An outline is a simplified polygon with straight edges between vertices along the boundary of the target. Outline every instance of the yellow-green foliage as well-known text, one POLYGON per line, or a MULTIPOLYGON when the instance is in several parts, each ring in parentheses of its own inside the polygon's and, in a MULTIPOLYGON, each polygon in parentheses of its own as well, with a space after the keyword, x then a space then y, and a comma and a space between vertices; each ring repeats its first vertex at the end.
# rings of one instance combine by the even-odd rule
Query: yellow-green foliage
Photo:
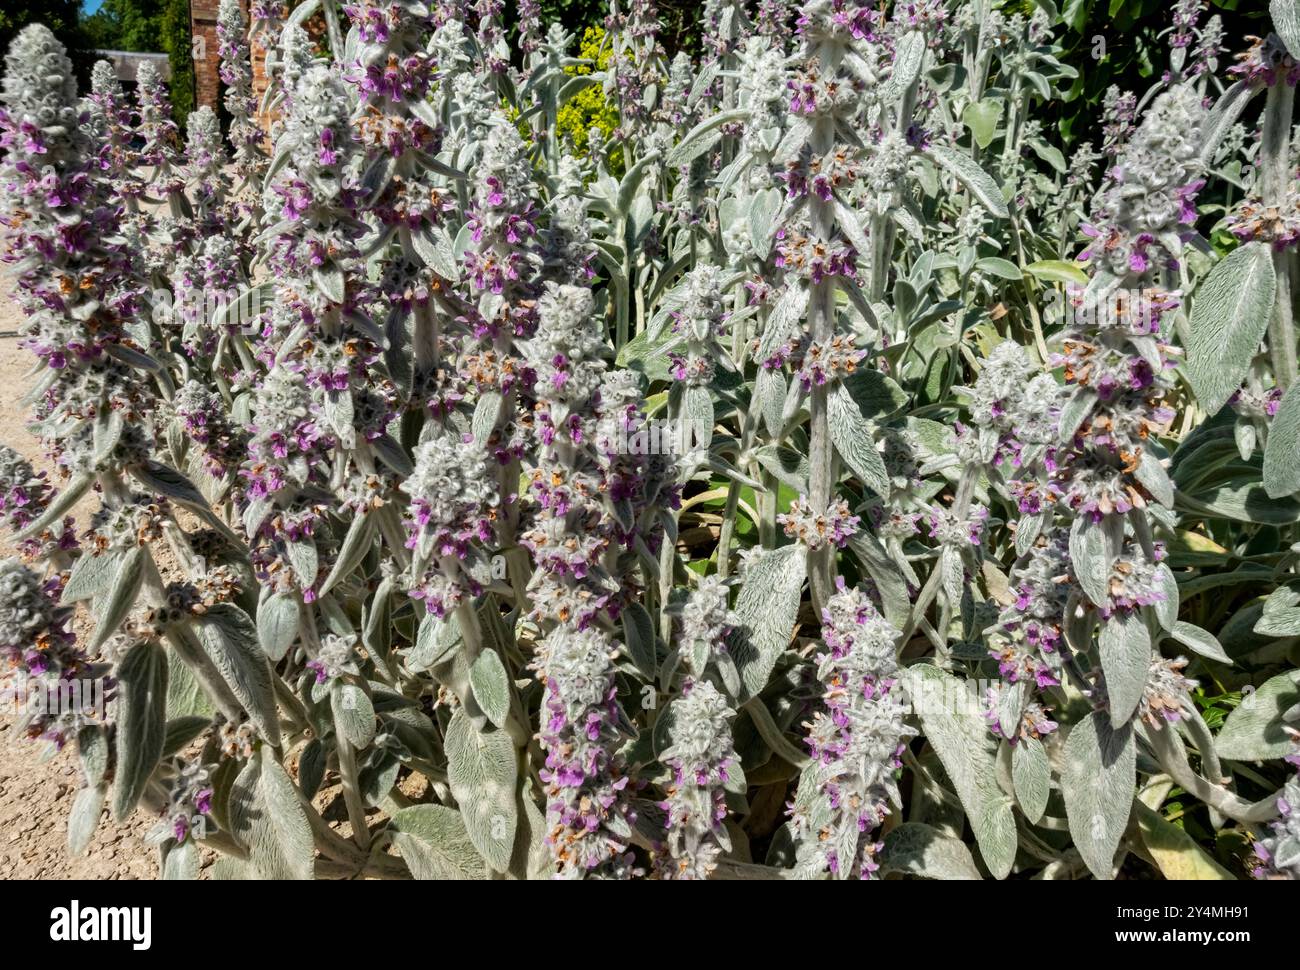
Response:
MULTIPOLYGON (((608 101, 600 85, 590 85, 565 102, 558 110, 557 121, 560 134, 570 140, 579 154, 588 152, 588 133, 591 128, 598 128, 608 139, 618 124, 618 108, 608 101)), ((590 26, 585 29, 580 47, 580 57, 594 61, 594 70, 606 70, 613 54, 608 47, 601 48, 605 33, 602 27, 590 26)), ((622 147, 613 147, 609 154, 608 168, 617 178, 624 170, 622 147)), ((593 66, 584 65, 566 68, 567 74, 592 74, 593 66)))

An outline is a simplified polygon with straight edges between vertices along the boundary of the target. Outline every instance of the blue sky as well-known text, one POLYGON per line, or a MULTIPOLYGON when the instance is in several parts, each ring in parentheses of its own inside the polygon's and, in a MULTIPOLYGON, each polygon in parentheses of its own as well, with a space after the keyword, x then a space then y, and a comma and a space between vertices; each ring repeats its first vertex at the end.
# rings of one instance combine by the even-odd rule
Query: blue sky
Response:
POLYGON ((83 0, 82 5, 83 11, 87 14, 93 14, 102 6, 103 0, 83 0))

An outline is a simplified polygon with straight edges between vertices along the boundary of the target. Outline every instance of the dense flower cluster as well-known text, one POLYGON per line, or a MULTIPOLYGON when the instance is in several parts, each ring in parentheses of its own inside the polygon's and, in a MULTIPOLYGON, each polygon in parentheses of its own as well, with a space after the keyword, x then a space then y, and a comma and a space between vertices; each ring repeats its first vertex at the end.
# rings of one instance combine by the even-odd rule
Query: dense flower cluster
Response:
POLYGON ((823 686, 825 710, 818 711, 808 728, 807 744, 815 761, 803 778, 814 787, 809 796, 796 802, 792 815, 798 848, 797 870, 808 878, 828 871, 833 877, 871 879, 878 868, 879 843, 872 841, 872 833, 901 799, 895 777, 906 741, 917 732, 904 721, 910 710, 897 679, 897 641, 901 633, 887 623, 861 589, 844 587, 843 583, 828 602, 822 616, 824 653, 818 655, 818 678, 823 686))

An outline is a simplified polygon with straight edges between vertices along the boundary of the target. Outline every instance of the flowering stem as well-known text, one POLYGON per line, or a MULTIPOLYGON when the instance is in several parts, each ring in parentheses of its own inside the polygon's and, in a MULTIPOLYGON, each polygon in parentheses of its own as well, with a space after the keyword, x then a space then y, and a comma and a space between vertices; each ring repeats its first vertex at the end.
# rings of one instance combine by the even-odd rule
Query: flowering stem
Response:
MULTIPOLYGON (((1265 106, 1260 154, 1262 199, 1264 207, 1280 208, 1284 205, 1289 181, 1290 159, 1290 140, 1295 90, 1283 77, 1269 87, 1265 106)), ((1272 254, 1277 284, 1275 302, 1269 326, 1269 348, 1277 386, 1285 391, 1297 378, 1297 357, 1291 297, 1290 262, 1287 250, 1275 249, 1272 254)))

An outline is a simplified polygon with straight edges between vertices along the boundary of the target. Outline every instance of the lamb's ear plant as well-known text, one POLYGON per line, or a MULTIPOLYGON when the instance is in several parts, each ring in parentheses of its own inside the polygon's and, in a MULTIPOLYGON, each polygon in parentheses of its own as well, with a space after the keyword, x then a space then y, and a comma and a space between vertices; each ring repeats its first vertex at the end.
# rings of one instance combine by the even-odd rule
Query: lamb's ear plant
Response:
POLYGON ((197 878, 204 848, 219 878, 863 878, 1295 876, 1300 626, 1300 421, 1292 290, 1300 228, 1293 129, 1300 11, 1273 0, 1274 33, 1246 43, 1191 0, 1170 11, 1167 69, 1148 91, 1106 93, 1088 143, 1064 144, 1048 120, 1076 78, 1051 4, 1025 15, 992 3, 706 3, 702 55, 669 51, 651 3, 614 3, 595 51, 526 2, 511 25, 500 3, 307 2, 224 3, 218 25, 228 131, 207 107, 174 125, 161 79, 143 69, 134 113, 105 64, 80 98, 66 54, 44 26, 26 27, 7 54, 0 117, 0 198, 7 264, 36 370, 27 403, 36 446, 11 441, 0 455, 0 513, 18 557, 0 562, 0 658, 28 688, 21 733, 77 753, 81 776, 68 825, 70 850, 85 851, 107 807, 123 821, 142 810, 163 878, 197 878), (605 112, 584 140, 573 137, 577 103, 605 112), (254 99, 252 52, 267 51, 267 92, 254 99))

